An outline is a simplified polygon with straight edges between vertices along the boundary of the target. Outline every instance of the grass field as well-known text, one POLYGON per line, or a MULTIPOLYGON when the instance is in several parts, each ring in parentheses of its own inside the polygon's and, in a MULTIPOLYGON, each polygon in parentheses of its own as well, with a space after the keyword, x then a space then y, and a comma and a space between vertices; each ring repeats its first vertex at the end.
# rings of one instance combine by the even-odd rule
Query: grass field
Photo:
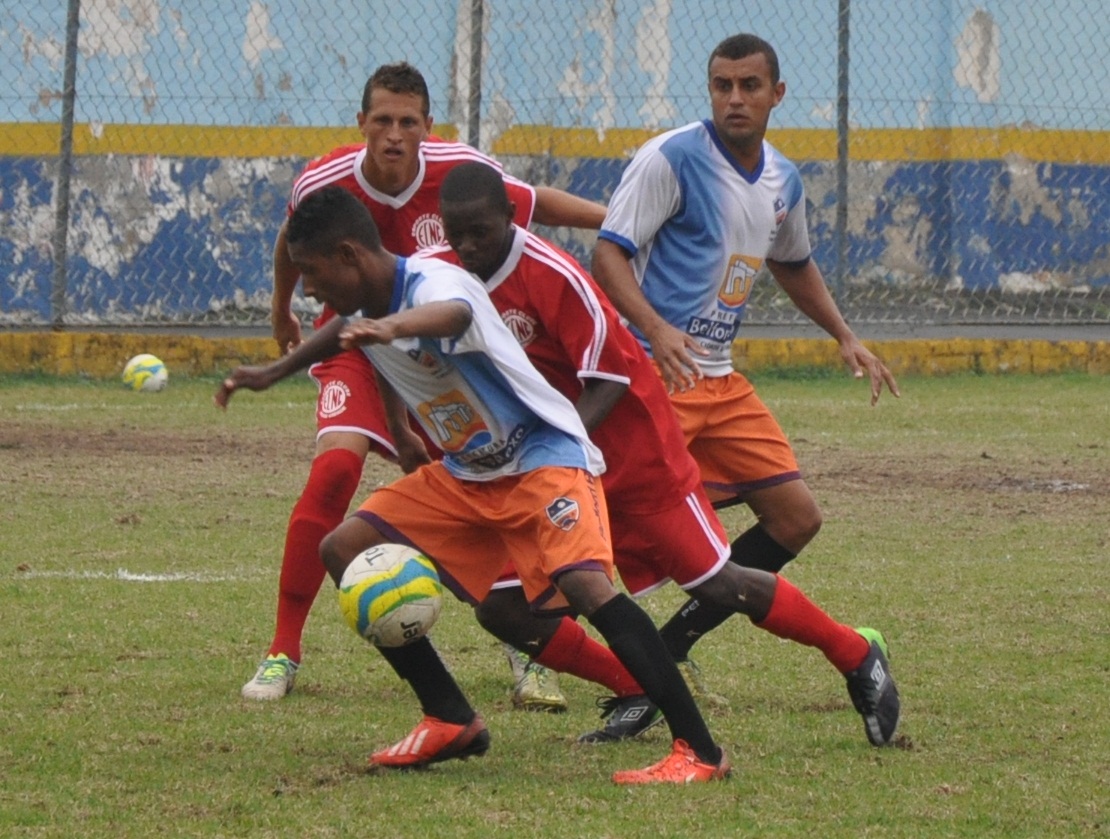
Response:
MULTIPOLYGON (((238 695, 270 639, 282 534, 312 457, 311 386, 303 381, 236 398, 227 414, 211 406, 214 380, 174 380, 163 394, 130 394, 109 383, 0 377, 0 836, 511 837, 1061 837, 1110 836, 1110 379, 1094 376, 963 376, 902 381, 904 398, 869 407, 865 385, 839 377, 761 377, 756 384, 792 437, 806 475, 824 509, 826 526, 786 574, 841 621, 879 626, 889 637, 905 710, 896 748, 869 748, 840 678, 816 651, 779 641, 733 618, 693 651, 713 689, 731 699, 731 712, 710 715, 711 726, 732 756, 736 772, 728 783, 684 788, 619 789, 607 781, 611 771, 653 763, 669 748, 665 733, 610 747, 578 747, 573 738, 597 724, 593 686, 564 678, 572 710, 558 717, 512 711, 507 665, 461 604, 449 602, 432 636, 491 728, 494 744, 488 756, 413 774, 368 775, 366 754, 406 733, 419 716, 409 694, 377 655, 344 627, 331 589, 324 590, 307 627, 304 664, 295 693, 277 704, 247 704, 238 695)), ((673 587, 643 602, 661 622, 682 599, 673 587)), ((394 476, 392 467, 371 463, 361 493, 394 476)), ((742 510, 723 516, 733 535, 750 524, 742 510)))

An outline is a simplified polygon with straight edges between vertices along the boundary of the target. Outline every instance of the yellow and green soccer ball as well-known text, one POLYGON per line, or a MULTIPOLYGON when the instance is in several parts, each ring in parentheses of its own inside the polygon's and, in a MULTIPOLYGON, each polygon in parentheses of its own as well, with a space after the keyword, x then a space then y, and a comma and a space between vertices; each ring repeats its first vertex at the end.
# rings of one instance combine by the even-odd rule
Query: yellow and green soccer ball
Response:
POLYGON ((433 563, 415 548, 399 544, 380 544, 360 553, 345 570, 339 586, 339 604, 347 624, 361 636, 380 647, 399 647, 417 640, 427 634, 437 619, 441 610, 443 588, 433 563))
POLYGON ((133 391, 142 392, 155 392, 163 390, 168 382, 168 371, 164 363, 157 357, 151 354, 140 354, 130 359, 124 367, 122 378, 124 386, 133 391))

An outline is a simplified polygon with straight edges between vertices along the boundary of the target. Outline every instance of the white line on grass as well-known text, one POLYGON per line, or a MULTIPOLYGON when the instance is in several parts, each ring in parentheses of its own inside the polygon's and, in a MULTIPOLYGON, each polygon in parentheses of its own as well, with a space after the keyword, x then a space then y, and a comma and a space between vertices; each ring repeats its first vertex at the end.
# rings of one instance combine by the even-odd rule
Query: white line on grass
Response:
POLYGON ((31 571, 21 572, 11 575, 11 579, 52 578, 85 579, 93 580, 97 579, 144 583, 155 582, 188 582, 207 583, 240 582, 256 580, 262 577, 262 573, 255 575, 224 575, 189 572, 161 574, 139 573, 129 571, 125 569, 118 569, 114 572, 98 571, 31 571))

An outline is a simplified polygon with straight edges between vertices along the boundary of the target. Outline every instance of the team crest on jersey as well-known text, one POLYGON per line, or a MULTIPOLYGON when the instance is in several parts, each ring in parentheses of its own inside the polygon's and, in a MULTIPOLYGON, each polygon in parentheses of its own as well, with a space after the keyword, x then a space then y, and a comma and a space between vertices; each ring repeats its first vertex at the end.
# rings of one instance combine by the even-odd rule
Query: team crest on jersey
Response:
POLYGON ((781 225, 785 219, 787 214, 785 202, 781 196, 775 198, 774 205, 773 204, 775 222, 776 226, 781 225))
POLYGON ((502 313, 502 319, 521 346, 528 346, 536 337, 537 322, 526 313, 518 309, 508 309, 502 313))
POLYGON ((318 413, 320 418, 327 419, 334 417, 344 412, 346 408, 346 403, 351 393, 350 388, 343 381, 329 381, 323 387, 318 400, 318 413))
POLYGON ((408 350, 405 353, 416 363, 426 369, 434 371, 441 367, 439 359, 431 353, 419 348, 408 350))
POLYGON ((551 522, 564 531, 569 531, 579 522, 580 513, 578 502, 566 497, 559 497, 546 507, 546 513, 551 522))
POLYGON ((418 245, 418 249, 439 245, 445 241, 441 217, 431 212, 418 217, 412 227, 412 236, 418 245))

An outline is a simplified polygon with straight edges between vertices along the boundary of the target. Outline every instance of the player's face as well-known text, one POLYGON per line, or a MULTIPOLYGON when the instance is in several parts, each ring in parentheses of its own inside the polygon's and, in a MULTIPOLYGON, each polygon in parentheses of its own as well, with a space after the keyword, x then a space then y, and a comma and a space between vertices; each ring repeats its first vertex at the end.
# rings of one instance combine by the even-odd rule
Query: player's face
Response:
POLYGON ((772 83, 770 66, 766 56, 760 52, 739 59, 713 58, 709 68, 709 88, 713 123, 722 141, 743 163, 745 158, 758 154, 768 123, 771 110, 780 103, 785 93, 784 82, 772 83))
POLYGON ((483 280, 488 280, 504 263, 512 244, 512 226, 513 209, 511 203, 507 213, 504 209, 499 210, 483 197, 472 201, 443 203, 440 207, 446 240, 458 257, 463 267, 483 280))
POLYGON ((305 295, 329 306, 341 315, 348 316, 366 307, 365 289, 360 277, 357 260, 349 246, 342 245, 336 250, 326 253, 306 247, 300 243, 289 243, 288 252, 291 260, 300 272, 303 291, 305 295))
POLYGON ((396 93, 380 88, 371 91, 369 110, 358 114, 358 125, 367 143, 367 155, 363 170, 372 186, 391 195, 399 194, 415 180, 419 168, 418 153, 419 145, 426 137, 432 125, 432 119, 424 115, 422 98, 418 94, 396 93))

